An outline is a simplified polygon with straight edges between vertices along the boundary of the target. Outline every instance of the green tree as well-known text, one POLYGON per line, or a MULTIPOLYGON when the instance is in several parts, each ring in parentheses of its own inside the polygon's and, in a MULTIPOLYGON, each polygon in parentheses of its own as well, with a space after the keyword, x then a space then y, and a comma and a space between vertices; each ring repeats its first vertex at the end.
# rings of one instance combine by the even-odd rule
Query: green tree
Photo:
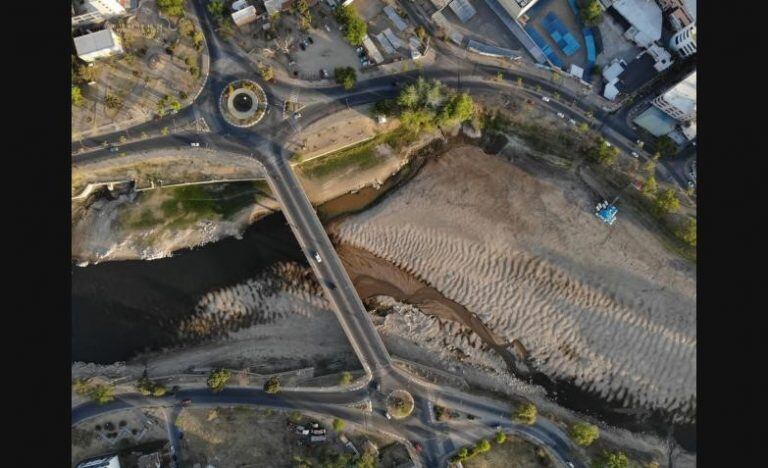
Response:
POLYGON ((654 204, 655 210, 660 214, 673 213, 679 210, 680 203, 674 190, 667 188, 669 189, 662 190, 656 197, 654 204))
POLYGON ((579 124, 578 128, 580 132, 585 133, 589 130, 589 127, 587 123, 583 122, 579 124))
POLYGON ((179 111, 181 108, 181 103, 177 100, 173 99, 169 104, 169 106, 172 110, 176 111, 179 111))
POLYGON ((422 42, 426 42, 427 38, 427 33, 424 27, 420 25, 416 27, 415 32, 417 36, 422 42))
POLYGON ((77 106, 81 106, 83 102, 82 89, 78 86, 72 86, 71 91, 71 100, 73 105, 77 106))
POLYGON ((537 417, 537 410, 536 406, 531 403, 527 403, 519 406, 515 412, 513 419, 517 422, 523 424, 531 425, 535 424, 537 417))
POLYGON ((434 122, 435 118, 434 113, 426 110, 417 111, 407 110, 401 114, 400 119, 402 127, 407 131, 413 134, 418 134, 425 131, 430 131, 434 129, 434 122))
POLYGON ((104 101, 107 108, 115 110, 120 110, 123 106, 123 99, 117 95, 109 94, 105 96, 104 101))
POLYGON ((354 468, 376 468, 378 465, 378 461, 376 455, 371 451, 365 451, 354 463, 354 468))
POLYGON ((161 130, 161 135, 165 136, 169 134, 169 130, 168 127, 163 127, 161 130))
POLYGON ((449 124, 457 122, 463 122, 472 118, 475 110, 472 98, 466 93, 458 93, 451 97, 444 107, 441 110, 438 117, 438 121, 442 124, 449 124))
POLYGON ((695 247, 697 242, 697 224, 696 220, 692 218, 688 218, 677 228, 676 234, 679 238, 691 246, 695 247))
POLYGON ((579 422, 570 427, 570 435, 576 444, 583 446, 590 446, 599 436, 599 431, 597 426, 583 422, 579 422))
POLYGON ((280 383, 279 379, 275 376, 269 378, 265 383, 263 388, 265 392, 272 394, 277 394, 280 390, 280 383))
POLYGON ((354 46, 360 46, 367 33, 367 26, 364 20, 359 15, 355 8, 351 5, 337 7, 336 12, 337 19, 344 29, 344 36, 347 41, 354 46))
POLYGON ((224 2, 220 0, 213 0, 208 3, 207 9, 212 16, 218 19, 222 18, 224 16, 225 8, 224 2))
POLYGON ((343 420, 337 418, 333 420, 332 425, 333 429, 337 432, 341 432, 344 428, 346 424, 347 423, 343 420))
POLYGON ((334 69, 335 79, 336 83, 341 84, 345 90, 350 90, 355 86, 356 82, 356 74, 355 70, 351 67, 339 67, 334 69))
POLYGON ((482 439, 476 444, 475 448, 475 452, 478 453, 485 453, 491 450, 492 447, 490 442, 486 439, 482 439))
POLYGON ((275 75, 275 71, 273 67, 269 66, 265 66, 260 68, 260 72, 261 76, 264 81, 270 82, 274 79, 275 75))
POLYGON ((654 196, 658 189, 658 185, 654 176, 652 175, 647 177, 642 189, 643 193, 649 196, 654 196))
POLYGON ((611 145, 605 140, 599 137, 595 142, 590 151, 589 154, 590 159, 604 165, 609 166, 613 165, 617 160, 619 152, 617 148, 611 145))
POLYGON ((580 14, 582 21, 588 26, 594 26, 600 23, 603 19, 601 6, 598 0, 588 0, 586 4, 581 8, 580 14))
POLYGON ((418 105, 419 99, 419 95, 415 85, 408 85, 401 91, 397 99, 397 104, 402 107, 408 109, 414 108, 418 105))
POLYGON ((505 433, 500 431, 498 432, 497 432, 495 436, 495 440, 497 443, 498 444, 503 444, 507 439, 507 437, 505 433))
POLYGON ((207 381, 207 385, 209 389, 215 393, 219 392, 224 389, 231 377, 230 371, 226 369, 214 369, 209 375, 207 381))
POLYGON ((114 386, 107 384, 100 384, 92 387, 89 391, 89 395, 92 400, 98 404, 105 404, 109 402, 114 400, 114 386))
POLYGON ((306 32, 310 29, 311 25, 312 18, 307 0, 299 0, 296 5, 296 10, 299 16, 299 26, 301 30, 306 32))
POLYGON ((179 17, 183 16, 184 12, 184 0, 157 0, 156 3, 158 10, 163 14, 167 16, 174 17, 179 17))
POLYGON ((352 380, 352 376, 350 372, 349 372, 344 371, 341 375, 340 380, 340 385, 344 386, 350 384, 352 380))
POLYGON ((665 135, 658 138, 655 143, 655 147, 658 153, 659 153, 663 156, 670 156, 674 155, 677 151, 677 147, 673 140, 669 136, 665 135))
POLYGON ((656 161, 652 159, 650 159, 643 164, 643 171, 648 175, 653 175, 655 172, 656 165, 656 161))
POLYGON ((624 453, 618 451, 616 452, 603 451, 601 455, 591 463, 593 468, 627 468, 629 465, 629 461, 627 457, 624 453))
POLYGON ((90 384, 88 379, 75 379, 73 383, 73 391, 78 395, 83 396, 87 396, 90 388, 90 384))

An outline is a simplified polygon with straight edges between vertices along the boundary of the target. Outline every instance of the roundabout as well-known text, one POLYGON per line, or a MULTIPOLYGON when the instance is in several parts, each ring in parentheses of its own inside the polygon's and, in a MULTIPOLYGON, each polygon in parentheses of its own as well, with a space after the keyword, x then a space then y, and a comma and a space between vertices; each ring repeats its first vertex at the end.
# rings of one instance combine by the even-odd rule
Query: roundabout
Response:
POLYGON ((219 109, 225 121, 232 126, 240 128, 247 128, 255 125, 262 119, 265 113, 267 105, 267 100, 266 95, 260 85, 250 80, 242 79, 230 83, 225 87, 220 96, 219 101, 219 109))

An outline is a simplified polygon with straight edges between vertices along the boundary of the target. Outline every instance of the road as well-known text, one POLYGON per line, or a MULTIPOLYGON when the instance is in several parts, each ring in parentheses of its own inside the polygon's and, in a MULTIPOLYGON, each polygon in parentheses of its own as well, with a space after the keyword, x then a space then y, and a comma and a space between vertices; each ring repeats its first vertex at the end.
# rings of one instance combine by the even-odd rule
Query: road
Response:
MULTIPOLYGON (((542 417, 532 427, 511 422, 509 403, 430 384, 394 365, 386 348, 354 288, 316 213, 288 162, 285 145, 302 127, 347 107, 371 103, 396 96, 403 84, 421 76, 472 92, 498 92, 502 90, 523 94, 555 112, 598 129, 627 156, 632 150, 649 157, 635 148, 632 136, 604 112, 551 82, 523 73, 477 64, 451 56, 449 49, 440 44, 435 45, 440 58, 433 67, 387 76, 361 80, 356 89, 347 91, 339 87, 314 88, 311 83, 262 83, 269 102, 265 116, 254 129, 240 129, 228 126, 218 111, 218 96, 230 81, 245 77, 259 82, 253 58, 217 37, 202 0, 192 0, 204 33, 210 58, 210 72, 204 88, 193 104, 177 113, 127 130, 73 143, 73 164, 83 165, 112 158, 129 158, 134 154, 160 149, 189 147, 191 151, 212 151, 250 156, 264 167, 269 184, 328 299, 369 380, 379 383, 381 390, 374 390, 374 383, 358 390, 283 392, 276 396, 249 388, 231 388, 214 395, 203 388, 182 390, 166 398, 149 398, 138 395, 123 396, 106 405, 83 404, 72 409, 72 424, 77 424, 99 415, 131 408, 162 407, 172 422, 178 414, 180 400, 191 397, 194 406, 231 405, 252 405, 317 412, 342 418, 397 437, 406 444, 415 460, 427 466, 445 466, 450 455, 461 447, 493 434, 498 426, 527 438, 543 447, 563 466, 571 459, 576 466, 583 466, 573 458, 574 448, 566 434, 556 425, 542 417), (400 422, 384 418, 386 394, 395 389, 406 389, 413 395, 416 405, 413 415, 400 422), (474 415, 474 421, 437 423, 432 408, 434 404, 449 406, 474 415), (301 92, 303 107, 301 120, 282 119, 283 101, 297 90, 301 92), (370 401, 375 411, 369 413, 349 406, 362 401, 370 401), (200 123, 204 121, 208 131, 184 130, 200 123), (417 455, 413 449, 412 441, 421 443, 425 451, 417 455), (120 147, 112 152, 103 142, 110 142, 120 147), (200 142, 200 149, 190 147, 191 142, 200 142), (502 73, 502 81, 488 80, 502 73), (541 96, 551 97, 549 103, 541 100, 541 96), (522 87, 515 84, 520 78, 522 87)), ((178 431, 169 424, 169 439, 178 455, 178 431)))

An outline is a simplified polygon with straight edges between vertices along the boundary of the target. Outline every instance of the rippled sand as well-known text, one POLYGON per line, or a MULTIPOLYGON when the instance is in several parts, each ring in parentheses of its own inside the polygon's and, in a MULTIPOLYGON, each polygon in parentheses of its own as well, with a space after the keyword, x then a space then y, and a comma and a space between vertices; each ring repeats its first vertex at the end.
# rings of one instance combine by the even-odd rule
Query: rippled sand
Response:
MULTIPOLYGON (((559 179, 530 172, 474 147, 460 147, 429 163, 415 179, 373 208, 344 220, 333 229, 340 240, 389 260, 478 315, 489 328, 508 342, 519 338, 541 370, 554 377, 567 378, 610 399, 622 399, 630 404, 682 412, 695 405, 695 269, 675 257, 625 209, 620 212, 617 224, 609 228, 593 216, 593 205, 598 201, 575 176, 559 179)), ((425 334, 424 326, 450 336, 455 333, 433 320, 421 322, 416 333, 425 334)))

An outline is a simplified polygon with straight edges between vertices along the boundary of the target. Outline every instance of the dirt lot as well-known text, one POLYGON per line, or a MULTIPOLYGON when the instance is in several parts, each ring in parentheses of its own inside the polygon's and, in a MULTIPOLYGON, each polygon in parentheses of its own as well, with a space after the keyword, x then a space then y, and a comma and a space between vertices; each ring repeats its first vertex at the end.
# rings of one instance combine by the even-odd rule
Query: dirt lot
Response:
POLYGON ((545 452, 539 449, 534 445, 520 438, 513 436, 508 436, 507 440, 500 445, 492 441, 492 448, 490 452, 477 455, 461 463, 467 468, 546 468, 554 466, 553 462, 545 452))
POLYGON ((72 428, 72 466, 85 459, 122 450, 126 448, 148 443, 166 441, 167 435, 165 417, 161 410, 149 409, 145 410, 131 410, 104 415, 87 421, 72 428))
POLYGON ((174 20, 172 29, 167 21, 158 17, 154 2, 146 2, 137 12, 134 19, 118 21, 114 26, 115 32, 120 36, 125 54, 98 61, 91 67, 83 67, 83 74, 74 73, 73 84, 82 88, 83 104, 72 108, 72 133, 74 139, 106 133, 115 130, 114 124, 132 126, 150 120, 159 112, 171 112, 170 101, 176 101, 182 107, 190 103, 195 96, 203 81, 202 64, 203 42, 196 49, 193 35, 199 30, 190 19, 174 20), (160 102, 167 96, 165 103, 160 102), (92 80, 95 84, 86 84, 92 80))
MULTIPOLYGON (((315 419, 297 414, 287 414, 281 411, 243 407, 224 408, 218 407, 213 409, 202 409, 192 408, 183 410, 176 422, 184 437, 181 442, 182 455, 185 466, 209 464, 218 467, 239 467, 254 466, 293 467, 301 459, 315 466, 328 461, 336 454, 351 452, 345 447, 331 427, 331 420, 323 418, 315 419), (291 421, 307 427, 311 421, 316 421, 327 430, 327 441, 311 444, 306 437, 298 434, 288 425, 291 421)), ((345 428, 344 432, 360 451, 367 437, 350 428, 345 428)), ((371 437, 376 445, 381 446, 388 443, 387 439, 371 437)))

